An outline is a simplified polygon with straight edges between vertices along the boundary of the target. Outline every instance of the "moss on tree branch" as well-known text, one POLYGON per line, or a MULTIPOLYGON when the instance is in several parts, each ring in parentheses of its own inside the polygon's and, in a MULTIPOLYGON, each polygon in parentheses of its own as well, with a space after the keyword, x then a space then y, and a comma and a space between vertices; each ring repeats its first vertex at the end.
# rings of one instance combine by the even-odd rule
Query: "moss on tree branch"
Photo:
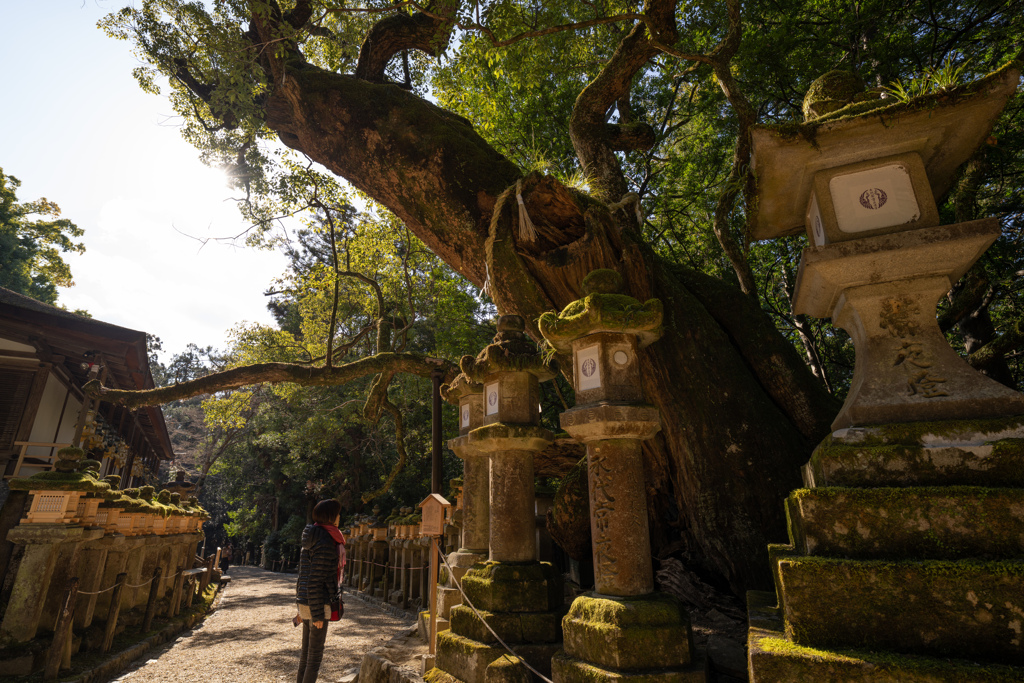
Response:
POLYGON ((444 381, 451 381, 459 372, 458 366, 446 360, 410 353, 382 353, 336 367, 318 367, 288 363, 261 363, 234 368, 170 386, 144 390, 122 390, 103 387, 96 379, 85 385, 86 392, 107 402, 133 408, 157 405, 201 395, 236 389, 246 386, 267 383, 292 383, 304 386, 330 386, 344 384, 361 377, 382 373, 407 373, 429 378, 436 368, 441 368, 444 374, 444 381))

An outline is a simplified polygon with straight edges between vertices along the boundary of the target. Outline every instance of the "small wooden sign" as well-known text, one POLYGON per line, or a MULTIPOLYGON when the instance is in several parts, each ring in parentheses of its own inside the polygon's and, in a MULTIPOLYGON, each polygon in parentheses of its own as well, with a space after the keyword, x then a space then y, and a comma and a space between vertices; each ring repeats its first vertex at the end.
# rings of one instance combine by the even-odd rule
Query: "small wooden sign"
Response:
POLYGON ((444 520, 445 516, 444 511, 452 504, 439 494, 432 493, 419 504, 422 511, 421 515, 422 519, 420 526, 420 534, 424 536, 437 536, 443 533, 444 520))

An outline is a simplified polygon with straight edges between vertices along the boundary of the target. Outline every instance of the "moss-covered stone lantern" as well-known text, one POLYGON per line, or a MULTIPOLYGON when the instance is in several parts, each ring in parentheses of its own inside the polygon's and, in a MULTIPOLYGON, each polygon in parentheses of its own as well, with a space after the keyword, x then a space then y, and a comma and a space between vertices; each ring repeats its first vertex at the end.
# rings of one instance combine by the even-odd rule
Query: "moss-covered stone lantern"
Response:
MULTIPOLYGON (((536 562, 536 516, 534 510, 534 454, 553 442, 553 433, 539 426, 539 382, 553 378, 556 370, 526 335, 524 321, 520 316, 506 315, 499 318, 495 340, 475 357, 464 356, 460 367, 469 382, 483 386, 482 425, 468 431, 458 445, 489 454, 489 528, 488 561, 476 564, 462 577, 463 590, 485 621, 531 665, 543 672, 549 671, 551 656, 560 648, 562 605, 561 577, 551 564, 536 562)), ((505 654, 472 608, 461 604, 450 609, 450 629, 438 635, 436 667, 464 683, 483 683, 498 674, 488 668, 505 654)), ((471 484, 466 481, 464 506, 470 505, 471 484)))
POLYGON ((687 614, 674 598, 654 593, 641 443, 660 431, 659 411, 643 401, 639 351, 661 337, 662 305, 656 298, 643 303, 625 294, 623 278, 617 271, 602 269, 591 272, 582 282, 583 298, 569 304, 560 314, 546 313, 538 321, 541 333, 556 350, 573 356, 573 381, 578 406, 561 414, 561 427, 586 445, 595 587, 595 593, 577 597, 563 622, 565 649, 553 658, 553 679, 557 681, 646 679, 653 670, 672 672, 670 680, 688 680, 698 672, 692 665, 690 626, 687 614))
POLYGON ((861 96, 848 79, 827 74, 809 92, 804 124, 753 128, 753 169, 757 177, 756 240, 806 231, 811 244, 802 255, 793 312, 831 319, 851 334, 857 354, 849 395, 827 436, 804 469, 805 488, 792 492, 786 501, 791 543, 768 547, 776 588, 775 593, 749 593, 749 669, 751 681, 858 680, 1024 680, 1024 647, 1020 632, 1024 591, 1024 468, 1024 396, 976 372, 951 349, 936 322, 936 304, 1001 233, 997 218, 941 226, 934 198, 943 196, 958 178, 958 169, 985 141, 1021 76, 1020 64, 1012 63, 979 81, 900 102, 861 96), (845 95, 829 85, 847 83, 845 95))
POLYGON ((809 94, 808 115, 819 113, 814 102, 833 103, 801 126, 755 126, 752 130, 752 168, 758 179, 755 239, 773 238, 805 231, 812 245, 803 252, 794 297, 794 313, 830 318, 853 337, 856 355, 854 375, 846 401, 832 429, 894 422, 983 418, 1024 414, 1024 396, 973 370, 950 348, 936 322, 936 304, 1001 233, 996 217, 941 227, 934 197, 945 195, 955 181, 959 167, 982 145, 1018 82, 1021 70, 1013 63, 975 84, 902 103, 874 98, 849 99, 850 81, 827 73, 809 94), (831 111, 835 102, 846 105, 831 111))

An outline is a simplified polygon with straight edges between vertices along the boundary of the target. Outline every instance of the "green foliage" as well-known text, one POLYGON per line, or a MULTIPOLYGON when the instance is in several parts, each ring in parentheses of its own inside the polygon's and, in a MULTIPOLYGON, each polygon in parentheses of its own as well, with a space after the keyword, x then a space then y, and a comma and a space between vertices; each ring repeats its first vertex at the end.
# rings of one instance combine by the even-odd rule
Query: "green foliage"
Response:
POLYGON ((58 296, 57 288, 74 286, 70 268, 61 255, 69 252, 84 253, 86 247, 73 239, 82 236, 85 232, 69 220, 60 218, 60 207, 45 198, 29 202, 18 203, 16 192, 21 183, 17 178, 5 174, 0 167, 0 286, 50 304, 56 303, 58 296))

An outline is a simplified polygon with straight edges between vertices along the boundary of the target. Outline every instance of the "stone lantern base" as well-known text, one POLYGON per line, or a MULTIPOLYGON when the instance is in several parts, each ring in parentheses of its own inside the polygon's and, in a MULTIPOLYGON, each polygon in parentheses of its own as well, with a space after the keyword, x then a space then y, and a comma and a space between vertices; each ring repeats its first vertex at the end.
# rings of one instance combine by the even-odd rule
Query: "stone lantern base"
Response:
POLYGON ((794 491, 786 501, 791 543, 768 547, 777 594, 750 593, 749 669, 752 683, 819 679, 831 681, 1024 681, 1024 467, 1024 418, 899 424, 836 431, 817 448, 805 470, 806 489, 794 491))
POLYGON ((438 634, 436 662, 439 680, 475 683, 520 680, 527 670, 520 664, 502 658, 507 652, 487 625, 533 667, 546 676, 551 676, 551 659, 561 648, 563 605, 561 576, 550 563, 530 562, 518 563, 486 562, 475 565, 462 578, 462 588, 483 619, 467 605, 452 607, 450 615, 450 630, 438 634))
POLYGON ((706 680, 704 663, 695 659, 689 618, 678 601, 665 594, 652 594, 636 598, 615 598, 590 594, 576 598, 563 622, 565 649, 555 657, 552 664, 553 680, 557 683, 590 683, 596 681, 702 682, 706 680))

